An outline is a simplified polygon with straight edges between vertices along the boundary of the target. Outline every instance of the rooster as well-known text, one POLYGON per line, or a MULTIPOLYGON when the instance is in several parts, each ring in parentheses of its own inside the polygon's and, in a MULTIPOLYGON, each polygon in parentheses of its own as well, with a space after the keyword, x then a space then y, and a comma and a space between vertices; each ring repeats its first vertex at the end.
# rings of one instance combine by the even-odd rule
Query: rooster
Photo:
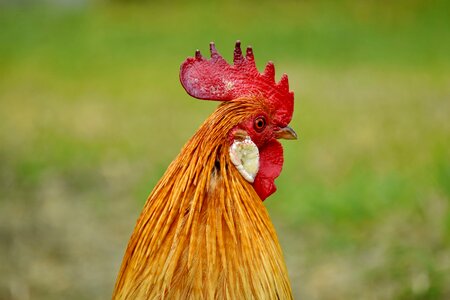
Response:
POLYGON ((237 40, 234 52, 234 65, 228 64, 216 50, 214 43, 210 44, 211 59, 205 59, 197 49, 194 57, 188 58, 180 67, 180 81, 188 94, 199 99, 223 101, 186 144, 152 191, 138 220, 124 256, 113 294, 113 299, 292 299, 292 293, 284 260, 274 227, 262 202, 276 190, 274 181, 280 174, 283 163, 283 149, 277 139, 297 139, 297 134, 288 125, 292 118, 294 95, 289 89, 288 79, 285 73, 278 84, 274 80, 275 71, 273 63, 269 61, 263 73, 259 73, 256 67, 252 48, 248 46, 245 57, 237 40))

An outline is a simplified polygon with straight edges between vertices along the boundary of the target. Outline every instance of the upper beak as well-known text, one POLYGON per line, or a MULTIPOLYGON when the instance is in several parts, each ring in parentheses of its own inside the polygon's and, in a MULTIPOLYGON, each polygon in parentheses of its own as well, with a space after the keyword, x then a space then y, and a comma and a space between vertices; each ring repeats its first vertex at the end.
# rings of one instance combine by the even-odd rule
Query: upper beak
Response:
POLYGON ((275 138, 280 139, 295 140, 297 139, 297 135, 296 133, 291 127, 287 126, 285 127, 280 129, 276 131, 275 132, 275 138))

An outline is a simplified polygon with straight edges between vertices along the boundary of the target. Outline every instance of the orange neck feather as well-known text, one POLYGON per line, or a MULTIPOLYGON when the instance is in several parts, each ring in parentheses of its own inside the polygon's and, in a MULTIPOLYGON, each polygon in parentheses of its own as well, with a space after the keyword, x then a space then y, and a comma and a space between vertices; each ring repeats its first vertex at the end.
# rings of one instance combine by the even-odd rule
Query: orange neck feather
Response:
POLYGON ((204 123, 193 137, 187 143, 151 193, 136 226, 127 248, 116 284, 113 299, 292 299, 291 290, 285 265, 275 231, 265 208, 252 186, 238 172, 229 159, 228 132, 237 124, 247 117, 249 111, 256 109, 245 102, 235 100, 221 105, 204 123))

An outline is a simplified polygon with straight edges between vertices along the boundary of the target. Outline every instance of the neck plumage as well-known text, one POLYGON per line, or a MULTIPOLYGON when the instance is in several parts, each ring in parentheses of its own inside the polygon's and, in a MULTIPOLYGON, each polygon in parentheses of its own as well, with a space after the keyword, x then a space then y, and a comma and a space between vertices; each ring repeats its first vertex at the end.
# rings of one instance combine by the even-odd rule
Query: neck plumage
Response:
POLYGON ((227 133, 246 116, 242 106, 231 102, 221 105, 205 122, 172 163, 149 197, 129 242, 115 288, 113 299, 291 299, 292 295, 285 265, 275 231, 265 208, 252 186, 239 173, 229 159, 227 133))

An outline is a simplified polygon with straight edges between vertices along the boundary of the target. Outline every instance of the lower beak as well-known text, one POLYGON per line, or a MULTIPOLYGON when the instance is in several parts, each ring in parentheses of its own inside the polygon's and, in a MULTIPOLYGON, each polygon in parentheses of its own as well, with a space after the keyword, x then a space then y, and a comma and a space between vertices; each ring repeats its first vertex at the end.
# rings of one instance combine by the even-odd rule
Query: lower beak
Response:
POLYGON ((297 139, 297 135, 296 133, 291 127, 287 126, 285 127, 280 129, 276 131, 275 132, 275 138, 280 139, 295 140, 297 139))

